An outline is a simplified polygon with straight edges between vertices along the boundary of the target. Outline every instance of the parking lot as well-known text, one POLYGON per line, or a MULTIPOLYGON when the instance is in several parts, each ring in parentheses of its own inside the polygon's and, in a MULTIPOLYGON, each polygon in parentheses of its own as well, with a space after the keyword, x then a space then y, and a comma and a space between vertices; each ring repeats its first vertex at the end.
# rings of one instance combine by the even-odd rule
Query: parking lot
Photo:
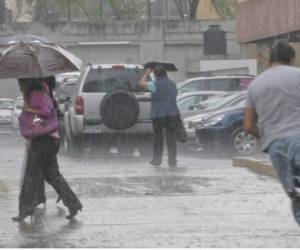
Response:
POLYGON ((277 181, 269 177, 257 175, 245 169, 232 167, 230 159, 205 158, 195 155, 179 154, 178 169, 169 169, 165 160, 161 167, 153 167, 148 163, 149 159, 133 156, 99 155, 96 150, 86 151, 75 159, 61 154, 59 160, 62 172, 82 201, 84 208, 74 221, 69 222, 64 217, 68 210, 60 203, 55 203, 57 196, 51 187, 47 186, 47 207, 45 211, 38 209, 32 223, 28 217, 24 223, 18 224, 12 221, 11 217, 17 215, 17 203, 23 151, 23 141, 16 132, 6 133, 3 128, 1 135, 0 168, 0 207, 2 212, 0 216, 1 228, 0 247, 9 247, 132 247, 261 247, 300 247, 299 229, 292 217, 288 200, 277 181))

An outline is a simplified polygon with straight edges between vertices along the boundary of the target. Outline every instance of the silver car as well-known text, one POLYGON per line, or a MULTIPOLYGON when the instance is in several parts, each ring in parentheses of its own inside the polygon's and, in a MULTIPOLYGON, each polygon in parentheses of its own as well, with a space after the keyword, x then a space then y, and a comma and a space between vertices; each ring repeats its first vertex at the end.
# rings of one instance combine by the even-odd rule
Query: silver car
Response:
POLYGON ((14 107, 14 101, 13 99, 5 98, 0 98, 0 124, 9 124, 11 123, 12 111, 14 107))
POLYGON ((178 93, 180 94, 189 92, 194 91, 202 91, 206 90, 217 91, 239 91, 247 89, 249 83, 253 80, 254 76, 248 75, 221 75, 219 76, 204 76, 192 78, 187 79, 178 83, 177 84, 178 93))
POLYGON ((145 145, 151 145, 152 133, 152 125, 150 117, 151 101, 151 93, 140 88, 138 83, 144 73, 144 69, 142 65, 134 64, 102 64, 98 65, 87 65, 82 71, 77 83, 72 101, 65 112, 64 119, 66 137, 65 140, 65 150, 72 153, 82 149, 82 146, 87 143, 98 144, 98 148, 105 150, 109 150, 111 146, 115 146, 122 151, 131 151, 134 147, 139 147, 141 152, 145 145))
POLYGON ((15 101, 14 107, 12 112, 11 121, 13 127, 15 128, 19 128, 19 121, 18 119, 21 113, 23 107, 24 101, 22 96, 18 97, 17 97, 15 101))

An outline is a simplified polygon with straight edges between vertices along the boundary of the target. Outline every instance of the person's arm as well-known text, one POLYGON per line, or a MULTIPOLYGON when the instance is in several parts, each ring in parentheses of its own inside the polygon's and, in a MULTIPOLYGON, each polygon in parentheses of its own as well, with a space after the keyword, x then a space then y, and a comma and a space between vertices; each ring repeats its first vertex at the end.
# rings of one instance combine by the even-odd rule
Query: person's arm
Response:
POLYGON ((148 89, 148 83, 147 79, 152 70, 153 69, 147 69, 144 74, 140 81, 139 82, 139 86, 144 87, 142 88, 148 89))
POLYGON ((243 124, 245 131, 246 131, 251 134, 257 138, 259 138, 259 133, 256 123, 257 125, 257 115, 255 109, 251 107, 246 107, 245 109, 245 113, 244 124, 243 124))

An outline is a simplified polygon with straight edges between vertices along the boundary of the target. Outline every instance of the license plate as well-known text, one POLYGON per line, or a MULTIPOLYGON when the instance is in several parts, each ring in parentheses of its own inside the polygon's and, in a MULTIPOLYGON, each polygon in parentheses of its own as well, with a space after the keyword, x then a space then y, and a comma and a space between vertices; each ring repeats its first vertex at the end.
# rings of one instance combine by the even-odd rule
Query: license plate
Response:
POLYGON ((85 125, 84 130, 85 133, 101 133, 101 125, 97 125, 93 126, 89 125, 85 125))

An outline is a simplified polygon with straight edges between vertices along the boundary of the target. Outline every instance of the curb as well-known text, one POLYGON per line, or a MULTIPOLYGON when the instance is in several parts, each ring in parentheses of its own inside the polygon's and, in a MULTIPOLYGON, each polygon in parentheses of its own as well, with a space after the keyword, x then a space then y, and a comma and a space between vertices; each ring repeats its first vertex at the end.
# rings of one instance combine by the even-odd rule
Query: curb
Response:
POLYGON ((277 174, 272 165, 271 162, 264 160, 259 160, 254 158, 238 157, 234 157, 232 160, 232 166, 235 167, 242 167, 247 168, 252 171, 259 174, 270 176, 274 178, 278 179, 278 178, 277 174))

